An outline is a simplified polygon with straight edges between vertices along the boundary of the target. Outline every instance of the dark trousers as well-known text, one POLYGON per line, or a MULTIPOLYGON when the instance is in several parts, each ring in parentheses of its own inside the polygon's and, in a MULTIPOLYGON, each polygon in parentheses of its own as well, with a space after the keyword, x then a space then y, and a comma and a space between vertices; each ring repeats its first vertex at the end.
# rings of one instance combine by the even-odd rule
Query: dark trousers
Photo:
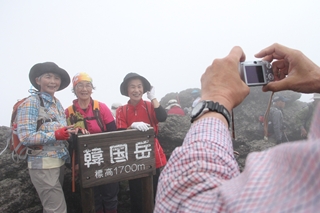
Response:
POLYGON ((97 186, 93 188, 94 194, 95 208, 96 212, 102 212, 111 212, 115 210, 117 210, 118 200, 117 196, 119 191, 119 183, 111 183, 109 184, 108 184, 97 186))
MULTIPOLYGON (((136 179, 130 180, 129 181, 130 194, 131 206, 131 213, 141 213, 143 209, 142 194, 142 183, 141 178, 136 179)), ((157 189, 158 181, 160 174, 161 169, 159 167, 157 170, 156 168, 156 173, 157 174, 153 175, 153 187, 154 197, 155 199, 157 189)))

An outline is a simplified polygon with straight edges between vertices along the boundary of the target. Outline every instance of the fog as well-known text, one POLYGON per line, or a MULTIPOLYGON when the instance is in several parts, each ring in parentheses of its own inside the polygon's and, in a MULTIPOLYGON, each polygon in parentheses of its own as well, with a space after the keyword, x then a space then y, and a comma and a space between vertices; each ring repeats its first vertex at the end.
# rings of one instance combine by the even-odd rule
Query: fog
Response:
MULTIPOLYGON (((96 89, 91 97, 105 103, 110 107, 113 102, 127 103, 128 98, 120 94, 120 85, 125 75, 130 72, 135 72, 147 78, 155 88, 158 101, 169 92, 179 92, 188 88, 200 87, 200 78, 206 67, 212 63, 213 59, 225 57, 234 45, 240 45, 246 53, 247 60, 254 60, 254 54, 266 47, 276 42, 300 50, 316 63, 320 65, 320 60, 318 52, 320 33, 318 26, 320 2, 316 1, 235 1, 109 1, 37 1, 33 0, 25 1, 0 1, 0 44, 1 74, 0 83, 2 94, 2 99, 0 119, 0 126, 9 126, 12 108, 16 101, 28 95, 28 91, 31 87, 28 76, 30 68, 38 62, 52 61, 69 72, 71 79, 77 72, 87 72, 93 79, 93 83, 96 89)), ((55 94, 66 109, 75 97, 71 90, 71 83, 68 88, 55 94)), ((302 95, 302 101, 310 101, 312 95, 302 95)))

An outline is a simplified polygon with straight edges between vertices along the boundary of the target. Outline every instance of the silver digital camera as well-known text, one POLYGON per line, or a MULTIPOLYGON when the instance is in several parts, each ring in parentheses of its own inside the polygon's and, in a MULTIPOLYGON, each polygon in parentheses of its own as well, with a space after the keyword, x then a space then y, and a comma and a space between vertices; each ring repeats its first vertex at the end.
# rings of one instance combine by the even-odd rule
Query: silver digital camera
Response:
POLYGON ((270 63, 266 61, 246 61, 244 62, 240 62, 239 67, 240 76, 243 81, 249 86, 260 86, 265 85, 272 81, 274 81, 274 77, 272 69, 271 63, 270 63))

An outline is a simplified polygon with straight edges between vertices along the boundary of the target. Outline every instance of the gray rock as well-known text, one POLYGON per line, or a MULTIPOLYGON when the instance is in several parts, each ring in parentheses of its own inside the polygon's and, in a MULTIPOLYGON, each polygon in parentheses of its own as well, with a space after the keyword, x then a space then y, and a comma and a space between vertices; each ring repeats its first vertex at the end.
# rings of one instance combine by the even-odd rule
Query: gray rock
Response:
MULTIPOLYGON (((244 168, 246 158, 249 153, 268 149, 276 145, 275 141, 271 138, 267 141, 263 141, 263 134, 259 128, 258 116, 265 113, 271 93, 263 93, 260 87, 252 87, 250 93, 241 105, 237 106, 233 111, 234 131, 230 128, 230 134, 236 136, 233 140, 233 146, 235 151, 240 152, 236 157, 241 172, 244 168)), ((25 161, 18 163, 14 163, 11 158, 9 149, 0 156, 0 212, 21 213, 33 213, 42 212, 42 207, 38 196, 31 182, 25 161)), ((159 124, 159 133, 158 138, 168 158, 169 158, 173 150, 177 147, 182 145, 184 138, 191 124, 189 116, 169 115, 166 121, 159 124)), ((284 112, 284 117, 287 124, 287 136, 290 141, 296 141, 300 139, 298 125, 296 127, 295 116, 306 104, 298 100, 302 94, 289 91, 285 91, 280 94, 291 100, 286 105, 284 112)), ((69 212, 81 212, 80 197, 79 193, 75 194, 71 192, 71 174, 69 169, 66 169, 66 173, 64 185, 64 190, 69 212)), ((182 108, 191 107, 193 100, 191 94, 192 88, 176 93, 170 93, 161 99, 160 104, 164 107, 169 100, 174 98, 178 100, 182 108)), ((6 138, 9 127, 0 127, 0 150, 4 149, 6 145, 6 138)), ((119 205, 124 202, 120 200, 119 205)))

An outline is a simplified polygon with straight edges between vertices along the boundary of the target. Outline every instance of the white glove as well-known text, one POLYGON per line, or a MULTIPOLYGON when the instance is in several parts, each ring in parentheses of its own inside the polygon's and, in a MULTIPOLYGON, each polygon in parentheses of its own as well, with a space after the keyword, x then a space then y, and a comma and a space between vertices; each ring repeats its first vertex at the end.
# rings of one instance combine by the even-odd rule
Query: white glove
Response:
POLYGON ((151 101, 156 98, 155 95, 155 90, 154 86, 151 86, 151 90, 149 91, 147 91, 147 95, 148 99, 152 100, 151 101))
POLYGON ((136 129, 140 131, 145 131, 149 130, 149 127, 150 125, 146 123, 142 122, 134 122, 131 124, 131 128, 134 129, 136 129))

